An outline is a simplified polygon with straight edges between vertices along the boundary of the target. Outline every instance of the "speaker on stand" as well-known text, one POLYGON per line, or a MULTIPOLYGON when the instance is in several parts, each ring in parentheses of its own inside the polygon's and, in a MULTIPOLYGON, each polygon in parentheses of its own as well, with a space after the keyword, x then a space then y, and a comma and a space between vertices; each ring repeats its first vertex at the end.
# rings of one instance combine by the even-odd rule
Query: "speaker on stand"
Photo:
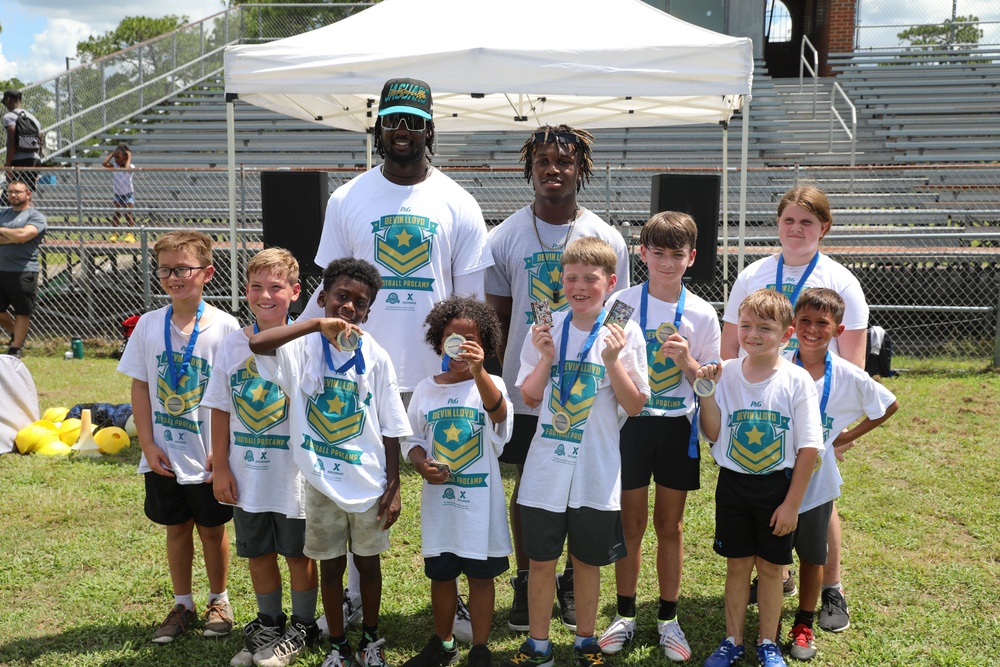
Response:
POLYGON ((684 282, 709 283, 715 281, 718 238, 721 185, 721 176, 717 174, 657 174, 652 177, 651 200, 651 215, 664 211, 675 211, 689 214, 694 220, 698 228, 697 253, 694 264, 685 272, 684 282))

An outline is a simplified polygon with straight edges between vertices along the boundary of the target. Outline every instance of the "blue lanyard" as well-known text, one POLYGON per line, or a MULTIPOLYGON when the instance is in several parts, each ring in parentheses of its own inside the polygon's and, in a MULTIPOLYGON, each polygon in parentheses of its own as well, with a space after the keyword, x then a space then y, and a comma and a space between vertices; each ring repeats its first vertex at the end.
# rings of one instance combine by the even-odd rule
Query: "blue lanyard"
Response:
POLYGON ((205 310, 205 302, 201 300, 198 307, 193 331, 183 353, 180 369, 176 367, 174 361, 170 327, 173 309, 172 304, 167 308, 164 327, 164 340, 171 385, 172 390, 176 390, 182 379, 187 373, 194 348, 200 332, 200 320, 205 310))
MULTIPOLYGON (((827 349, 824 365, 824 386, 820 404, 822 418, 826 419, 826 410, 831 390, 832 378, 832 366, 831 353, 827 349)), ((804 367, 802 363, 798 352, 794 355, 795 362, 799 367, 804 367)))
MULTIPOLYGON (((641 294, 640 309, 640 326, 645 337, 648 305, 648 281, 643 283, 641 294)), ((686 298, 686 287, 682 284, 679 296, 676 304, 675 315, 673 323, 675 328, 679 331, 682 317, 684 311, 686 298)))
POLYGON ((359 338, 358 342, 358 346, 351 358, 345 363, 339 367, 334 366, 330 349, 331 345, 325 336, 321 336, 326 364, 329 370, 339 374, 343 373, 353 366, 359 376, 363 374, 367 371, 362 353, 363 338, 359 338))
MULTIPOLYGON (((794 306, 800 293, 809 277, 816 266, 821 254, 817 251, 807 266, 795 287, 789 299, 793 306, 794 306)), ((783 285, 783 270, 784 264, 783 255, 780 253, 777 261, 776 282, 776 290, 780 293, 784 294, 783 285)))
POLYGON ((560 404, 565 405, 569 397, 571 388, 577 381, 581 367, 596 340, 598 332, 601 327, 606 316, 606 312, 603 307, 600 313, 593 325, 582 350, 579 363, 570 381, 566 381, 565 372, 567 345, 569 334, 569 329, 572 317, 572 310, 568 313, 563 325, 560 346, 559 366, 558 370, 560 378, 560 404))

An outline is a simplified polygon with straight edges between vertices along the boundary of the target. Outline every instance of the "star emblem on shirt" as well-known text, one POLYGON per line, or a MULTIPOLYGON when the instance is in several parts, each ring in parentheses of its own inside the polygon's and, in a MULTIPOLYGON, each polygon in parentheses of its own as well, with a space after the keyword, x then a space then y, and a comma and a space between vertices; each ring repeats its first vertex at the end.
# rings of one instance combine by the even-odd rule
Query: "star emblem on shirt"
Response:
POLYGON ((328 412, 334 414, 340 414, 345 406, 345 402, 341 400, 339 396, 336 396, 332 399, 328 399, 328 412))
POLYGON ((453 422, 449 427, 442 432, 445 434, 446 438, 445 442, 449 442, 453 441, 458 442, 462 430, 458 429, 453 422))
POLYGON ((412 239, 412 235, 408 233, 405 229, 401 229, 396 235, 396 240, 399 246, 404 246, 409 247, 412 239))

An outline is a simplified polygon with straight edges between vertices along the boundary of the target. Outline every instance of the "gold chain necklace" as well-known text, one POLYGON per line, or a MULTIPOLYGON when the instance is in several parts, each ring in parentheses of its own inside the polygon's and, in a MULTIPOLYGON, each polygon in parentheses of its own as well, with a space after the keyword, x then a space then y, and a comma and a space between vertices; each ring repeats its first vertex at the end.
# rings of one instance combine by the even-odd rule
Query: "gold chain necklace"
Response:
POLYGON ((569 223, 569 228, 565 237, 562 243, 558 243, 548 246, 542 241, 537 224, 537 217, 535 211, 534 202, 530 206, 534 231, 537 239, 543 250, 548 251, 554 251, 563 250, 568 243, 571 237, 581 210, 579 206, 575 207, 573 215, 569 223))

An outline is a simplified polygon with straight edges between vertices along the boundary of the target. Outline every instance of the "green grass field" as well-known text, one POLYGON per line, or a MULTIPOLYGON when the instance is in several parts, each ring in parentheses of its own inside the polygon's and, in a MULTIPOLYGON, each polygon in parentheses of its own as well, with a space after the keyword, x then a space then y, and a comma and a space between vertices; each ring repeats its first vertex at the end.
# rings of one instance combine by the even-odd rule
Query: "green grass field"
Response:
MULTIPOLYGON (((912 373, 887 381, 902 407, 891 421, 852 450, 842 469, 847 484, 839 504, 845 532, 844 580, 852 615, 852 628, 837 636, 817 630, 818 657, 811 664, 835 666, 930 665, 946 667, 1000 665, 1000 509, 997 416, 1000 412, 1000 375, 993 373, 934 375, 912 373)), ((226 665, 241 643, 237 633, 225 640, 209 640, 192 631, 166 647, 149 643, 150 634, 172 603, 161 530, 144 518, 142 480, 135 474, 139 448, 133 446, 119 455, 93 461, 12 455, 0 459, 0 666, 226 665)), ((431 631, 429 592, 419 551, 419 476, 403 466, 403 514, 392 533, 393 546, 382 561, 385 583, 381 632, 387 637, 389 661, 397 666, 421 649, 431 631)), ((679 618, 695 654, 691 664, 700 665, 717 644, 724 630, 723 587, 725 562, 712 552, 714 464, 703 462, 701 491, 690 493, 686 518, 686 557, 679 618)), ((25 358, 38 386, 42 409, 86 402, 127 402, 129 381, 114 372, 115 362, 106 358, 77 361, 32 356, 25 358)), ((656 540, 647 532, 639 597, 639 632, 634 646, 609 662, 614 665, 667 665, 655 639, 656 594, 652 560, 656 540)), ((500 579, 491 642, 496 662, 508 657, 522 640, 505 628, 512 589, 500 579)), ((255 616, 255 605, 245 562, 234 558, 229 589, 240 625, 255 616)), ((613 570, 605 568, 598 629, 606 627, 614 613, 613 570)), ((570 632, 553 623, 557 665, 572 665, 570 632)), ((203 608, 207 591, 204 573, 195 568, 196 599, 203 608)), ((318 650, 297 664, 318 667, 324 658, 318 650)), ((748 642, 756 636, 756 610, 748 611, 748 642)), ((789 629, 795 602, 785 600, 784 628, 789 629)))

